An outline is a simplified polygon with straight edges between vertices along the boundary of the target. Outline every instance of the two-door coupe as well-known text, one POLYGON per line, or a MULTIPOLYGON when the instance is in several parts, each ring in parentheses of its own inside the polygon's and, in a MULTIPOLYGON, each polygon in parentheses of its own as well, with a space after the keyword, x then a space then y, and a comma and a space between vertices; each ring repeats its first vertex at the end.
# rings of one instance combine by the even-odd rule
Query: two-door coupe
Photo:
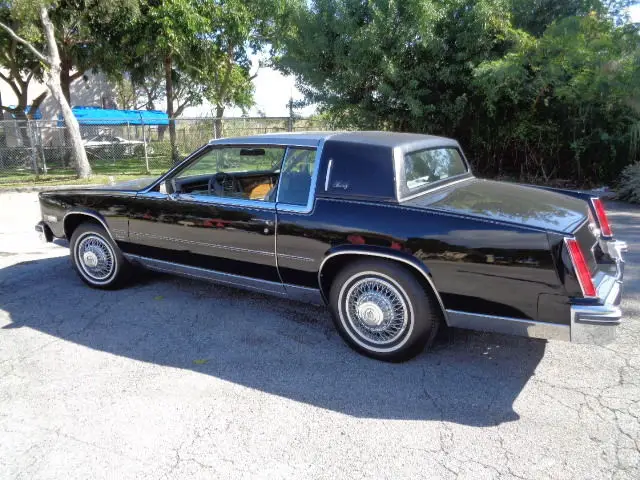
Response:
POLYGON ((619 321, 625 242, 615 241, 601 200, 586 194, 476 179, 456 140, 424 135, 383 132, 310 133, 274 134, 213 140, 159 178, 103 187, 42 192, 40 199, 43 220, 35 227, 48 242, 55 237, 69 239, 72 262, 82 281, 95 288, 113 288, 125 285, 135 265, 329 306, 339 333, 356 350, 381 360, 400 361, 416 355, 433 340, 440 325, 598 344, 613 339, 619 321))

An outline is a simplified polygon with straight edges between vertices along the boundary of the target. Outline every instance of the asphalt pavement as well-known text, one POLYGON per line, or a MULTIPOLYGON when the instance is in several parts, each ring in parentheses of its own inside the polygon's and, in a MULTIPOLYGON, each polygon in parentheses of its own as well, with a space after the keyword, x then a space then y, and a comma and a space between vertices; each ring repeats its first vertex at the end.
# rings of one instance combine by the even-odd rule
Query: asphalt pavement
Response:
POLYGON ((589 346, 455 330, 441 337, 432 350, 405 364, 387 364, 362 357, 349 349, 334 330, 327 310, 186 279, 148 274, 125 290, 107 292, 88 289, 72 270, 65 245, 39 244, 33 227, 40 217, 35 193, 0 193, 0 478, 5 479, 184 479, 188 478, 465 479, 640 479, 640 207, 608 203, 616 236, 629 242, 623 308, 626 315, 616 342, 606 346, 589 346))

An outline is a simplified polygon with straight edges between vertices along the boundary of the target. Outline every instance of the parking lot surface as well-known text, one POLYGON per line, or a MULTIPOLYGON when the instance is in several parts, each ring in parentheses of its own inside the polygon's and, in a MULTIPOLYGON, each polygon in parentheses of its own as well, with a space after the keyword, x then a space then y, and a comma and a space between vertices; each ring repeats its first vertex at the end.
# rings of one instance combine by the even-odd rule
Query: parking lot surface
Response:
POLYGON ((36 193, 0 193, 0 479, 170 478, 297 478, 640 479, 640 209, 626 205, 608 204, 616 236, 629 242, 623 308, 626 314, 617 342, 603 347, 551 342, 457 330, 441 337, 434 349, 405 364, 386 364, 356 355, 339 339, 326 310, 181 278, 147 275, 125 290, 107 292, 88 289, 72 270, 65 245, 39 244, 32 226, 40 219, 36 193))

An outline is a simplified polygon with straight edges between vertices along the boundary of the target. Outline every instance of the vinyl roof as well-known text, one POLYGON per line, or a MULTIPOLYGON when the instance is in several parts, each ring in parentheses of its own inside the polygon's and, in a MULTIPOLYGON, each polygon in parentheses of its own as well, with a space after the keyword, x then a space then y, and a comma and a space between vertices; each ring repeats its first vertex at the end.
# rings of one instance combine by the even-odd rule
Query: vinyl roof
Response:
POLYGON ((310 146, 317 146, 320 141, 329 137, 333 140, 339 141, 391 147, 418 145, 423 148, 442 145, 458 145, 455 141, 448 138, 428 135, 378 131, 362 131, 344 132, 322 131, 320 132, 288 132, 272 133, 241 137, 234 137, 212 140, 210 144, 218 145, 231 144, 264 144, 310 146))

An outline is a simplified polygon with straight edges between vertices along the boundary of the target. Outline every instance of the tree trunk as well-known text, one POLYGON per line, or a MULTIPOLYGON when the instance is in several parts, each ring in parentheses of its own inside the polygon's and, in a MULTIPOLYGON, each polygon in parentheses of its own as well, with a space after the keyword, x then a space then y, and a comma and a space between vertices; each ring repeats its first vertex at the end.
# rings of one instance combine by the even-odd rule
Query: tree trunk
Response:
POLYGON ((62 88, 60 81, 61 66, 60 57, 55 37, 53 24, 50 19, 48 13, 47 8, 43 6, 40 10, 40 18, 42 22, 45 33, 48 54, 48 58, 50 62, 50 67, 45 76, 45 81, 53 97, 59 103, 66 127, 69 134, 69 138, 75 160, 78 177, 85 179, 90 177, 92 173, 82 141, 79 124, 73 113, 69 103, 62 88))
MULTIPOLYGON (((4 124, 1 125, 0 136, 0 147, 5 147, 6 145, 6 137, 4 124)), ((2 102, 1 90, 0 92, 0 122, 4 122, 4 110, 2 102)), ((3 156, 4 155, 0 154, 0 167, 4 166, 3 156)))
POLYGON ((167 55, 164 60, 165 74, 166 97, 167 105, 167 114, 169 118, 169 132, 171 148, 172 161, 176 164, 179 160, 178 151, 176 141, 176 132, 173 105, 173 93, 172 70, 172 59, 171 55, 167 55))
POLYGON ((68 66, 65 61, 65 64, 61 64, 60 75, 59 74, 61 89, 63 94, 69 106, 71 102, 70 93, 70 86, 71 82, 70 77, 70 72, 68 66))
POLYGON ((214 138, 221 138, 223 135, 223 131, 222 118, 224 113, 225 107, 222 105, 216 105, 216 117, 214 121, 214 138))
POLYGON ((46 98, 49 92, 45 91, 42 93, 32 101, 30 106, 29 107, 29 113, 28 115, 29 119, 34 119, 34 115, 35 116, 37 111, 42 103, 46 98))

